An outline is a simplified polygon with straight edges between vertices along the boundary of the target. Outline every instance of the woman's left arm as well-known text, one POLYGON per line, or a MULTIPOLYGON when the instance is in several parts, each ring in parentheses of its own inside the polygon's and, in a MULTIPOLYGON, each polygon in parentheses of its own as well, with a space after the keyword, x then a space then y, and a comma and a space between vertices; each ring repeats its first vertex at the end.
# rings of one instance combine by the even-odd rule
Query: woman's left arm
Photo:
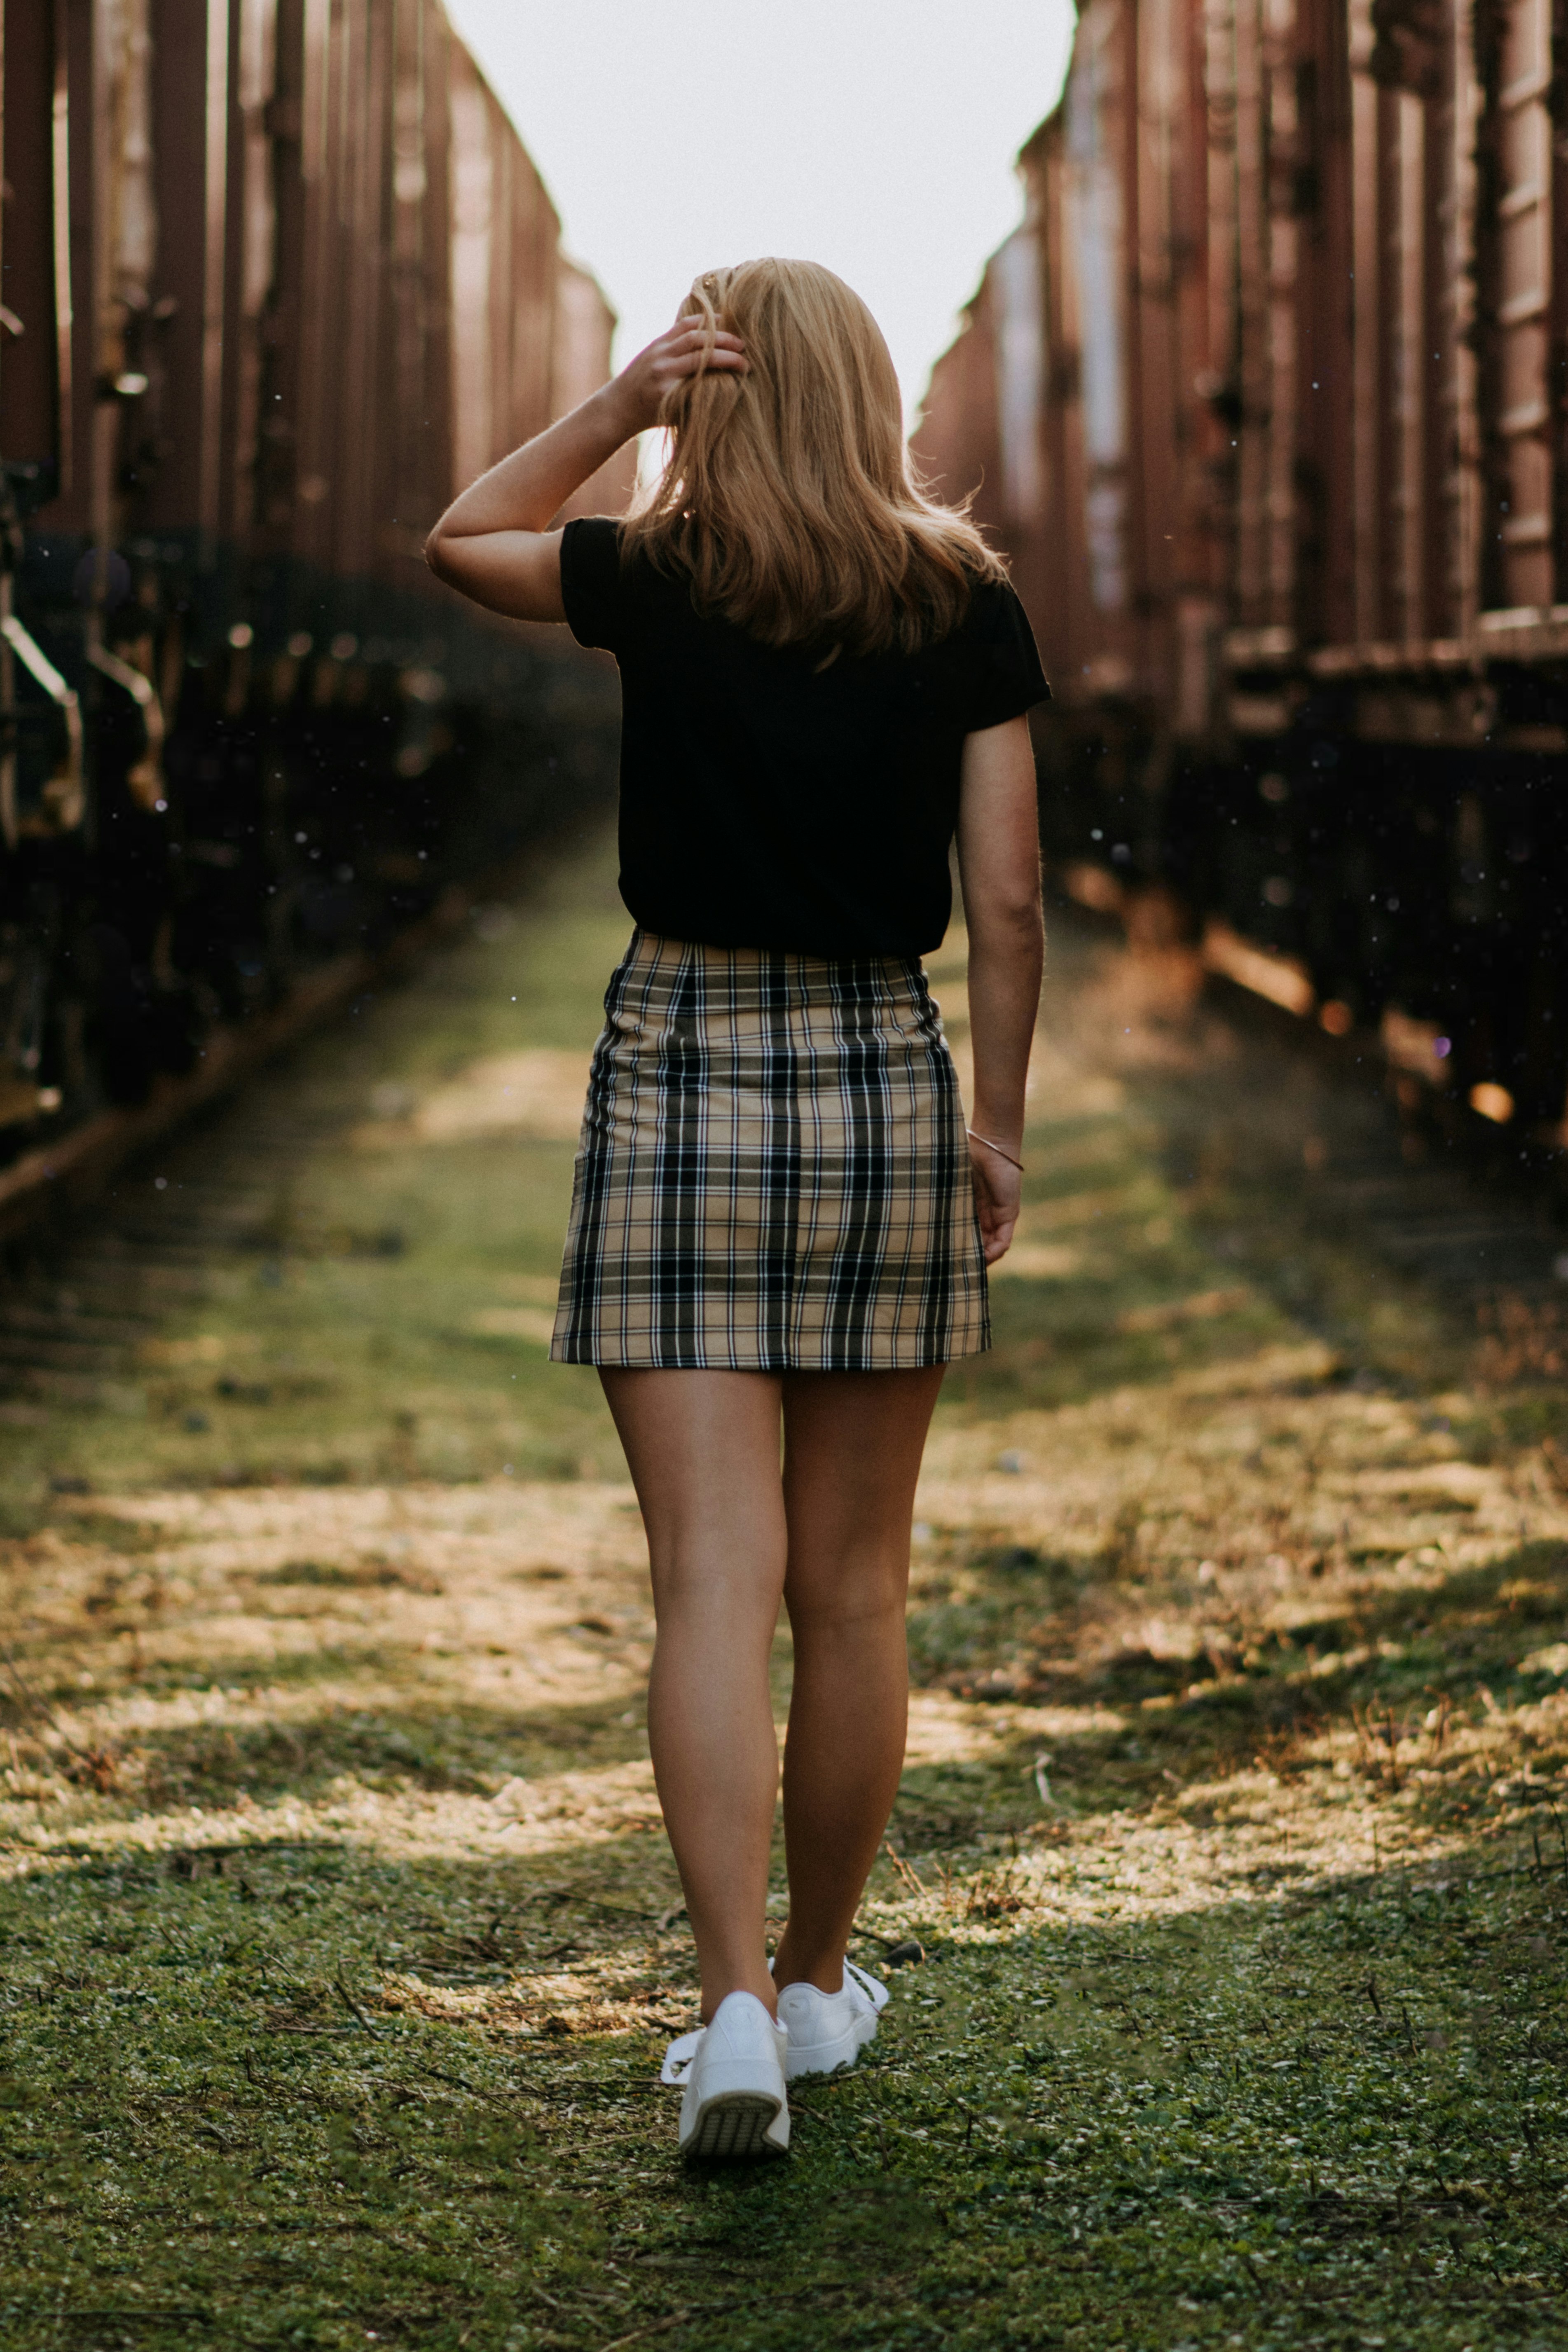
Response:
POLYGON ((560 581, 561 532, 546 528, 566 499, 630 438, 658 423, 667 394, 686 378, 707 370, 745 372, 743 344, 722 329, 712 334, 685 316, 636 357, 618 377, 475 481, 447 509, 426 541, 426 561, 440 578, 486 607, 518 618, 555 622, 565 620, 560 581))
POLYGON ((1027 719, 1021 717, 966 737, 962 759, 958 851, 968 943, 968 989, 973 1068, 970 1154, 986 1263, 995 1263, 1010 1245, 1021 1202, 1021 1160, 1026 1073, 1038 1008, 1044 947, 1035 763, 1027 719))

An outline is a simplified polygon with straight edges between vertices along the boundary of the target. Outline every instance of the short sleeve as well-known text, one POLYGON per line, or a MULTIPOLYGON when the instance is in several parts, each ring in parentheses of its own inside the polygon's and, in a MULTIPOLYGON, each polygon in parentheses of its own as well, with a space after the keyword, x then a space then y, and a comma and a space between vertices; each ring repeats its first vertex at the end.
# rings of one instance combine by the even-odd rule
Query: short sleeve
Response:
POLYGON ((560 556, 562 597, 567 622, 576 640, 584 646, 616 651, 620 631, 621 571, 617 525, 612 518, 583 517, 567 521, 563 529, 560 556))
POLYGON ((965 653, 957 713, 966 734, 1000 725, 1051 697, 1031 626, 1020 600, 1009 583, 999 580, 978 586, 959 635, 965 653))

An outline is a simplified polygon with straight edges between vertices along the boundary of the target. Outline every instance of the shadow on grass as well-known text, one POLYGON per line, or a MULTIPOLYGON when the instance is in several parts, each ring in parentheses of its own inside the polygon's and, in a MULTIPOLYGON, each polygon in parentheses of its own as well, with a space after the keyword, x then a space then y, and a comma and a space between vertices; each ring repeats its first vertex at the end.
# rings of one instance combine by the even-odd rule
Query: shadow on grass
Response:
MULTIPOLYGON (((1458 1729, 1550 1696, 1568 1674, 1568 1647, 1554 1640, 1568 1620, 1568 1546, 1557 1541, 1525 1542, 1497 1560, 1396 1584, 1364 1582, 1326 1599, 1320 1616, 1300 1604, 1289 1630, 1236 1623, 1191 1656, 1159 1656, 1139 1646, 1096 1653, 1094 1611, 1106 1581, 1095 1564, 1053 1559, 1011 1546, 979 1551, 965 1566, 981 1570, 960 1601, 933 1600, 911 1614, 911 1648, 918 1677, 981 1699, 1084 1709, 1084 1727, 1053 1738, 1052 1781, 1093 1808, 1153 1800, 1175 1782, 1216 1779, 1257 1764, 1287 1776, 1302 1767, 1309 1744, 1338 1732, 1353 1734, 1357 1772, 1393 1791, 1421 1770, 1427 1809, 1476 1801, 1475 1779, 1458 1765, 1446 1787, 1442 1772, 1458 1729)), ((1568 1759, 1568 1720, 1554 1717, 1514 1735, 1538 1770, 1568 1759)), ((1027 1734, 1005 1748, 993 1769, 1023 1781, 1040 1735, 1027 1734)), ((906 1773, 902 1801, 919 1808, 942 1774, 906 1773)))
MULTIPOLYGON (((1116 1579, 1110 1563, 1056 1559, 1022 1546, 982 1545, 955 1565, 965 1581, 958 1598, 942 1598, 942 1573, 929 1574, 910 1623, 915 1680, 977 1699, 1057 1710, 1049 1769, 1055 1796, 1078 1811, 1146 1806, 1179 1789, 1259 1766, 1289 1779, 1332 1743, 1360 1780, 1394 1793, 1417 1777, 1426 1812, 1462 1818, 1495 1769, 1461 1752, 1464 1729, 1551 1696, 1568 1673, 1568 1544, 1526 1542, 1491 1563, 1324 1591, 1321 1613, 1310 1614, 1311 1584, 1300 1588, 1290 1625, 1213 1624, 1193 1655, 1158 1655, 1138 1645, 1107 1649, 1100 1614, 1116 1579)), ((225 1658, 220 1688, 237 1702, 230 1718, 137 1727, 67 1774, 110 1801, 268 1802, 289 1794, 314 1800, 345 1777, 383 1793, 452 1790, 489 1796, 509 1777, 616 1768, 646 1756, 640 1709, 619 1679, 611 1696, 577 1705, 515 1707, 427 1689, 386 1692, 426 1664, 410 1646, 368 1639, 280 1656, 225 1658), (286 1700, 261 1721, 243 1710, 270 1691, 286 1700), (382 1684, 356 1699, 354 1682, 382 1684)), ((982 1826, 1021 1831, 1042 1817, 1033 1773, 1043 1735, 1031 1727, 994 1745, 985 1759, 906 1769, 894 1822, 904 1843, 966 1844, 982 1826)), ((1511 1743, 1538 1776, 1568 1759, 1568 1721, 1551 1713, 1513 1731, 1511 1743)), ((137 1684, 150 1697, 213 1691, 219 1671, 147 1666, 137 1684)), ((30 1729, 22 1696, 8 1690, 0 1709, 20 1734, 30 1729)), ((774 1657, 777 1699, 787 1703, 788 1633, 774 1657)), ((331 1581, 384 1571, 331 1570, 331 1581)))
POLYGON ((132 1849, 54 1862, 0 1892, 14 2004, 0 2112, 13 2235, 3 2298, 16 2351, 169 2344, 599 2347, 647 2334, 684 2352, 1008 2345, 1345 2347, 1554 2346, 1563 2275, 1565 1896, 1559 1878, 1497 1848, 1463 1847, 1435 1875, 1346 1878, 1289 1901, 1068 1925, 1044 1908, 899 1973, 884 2027, 854 2074, 798 2087, 787 2166, 684 2171, 674 2156, 675 2101, 654 2079, 667 2023, 671 1948, 649 1910, 595 1902, 616 1858, 579 1852, 529 1862, 393 1860, 363 1845, 266 1843, 222 1873, 132 1849), (602 1961, 648 2000, 648 2026, 612 2035, 510 2025, 486 1983, 512 1984, 536 2021, 559 1982, 563 1940, 570 1967, 602 1961), (383 2005, 388 1969, 462 1985, 446 2013, 383 2005))
MULTIPOLYGON (((116 1750, 94 1751, 95 1762, 66 1772, 111 1801, 123 1788, 128 1801, 166 1806, 176 1801, 226 1809, 243 1798, 263 1805, 287 1799, 315 1802, 346 1778, 379 1794, 454 1791, 488 1797, 512 1775, 531 1779, 568 1770, 609 1769, 647 1757, 640 1706, 632 1725, 624 1696, 583 1705, 517 1710, 432 1697, 335 1704, 317 1714, 289 1709, 262 1721, 216 1721, 163 1727, 138 1727, 116 1750)), ((337 1674, 366 1663, 356 1653, 335 1660, 337 1674)), ((241 1688, 244 1675, 226 1667, 226 1688, 241 1688)), ((330 1656, 319 1664, 322 1677, 333 1669, 330 1656)), ((268 1675, 267 1687, 290 1679, 268 1675)))
POLYGON ((1121 1389, 1148 1387, 1213 1364, 1244 1360, 1270 1341, 1299 1336, 1266 1298, 1242 1299, 1216 1313, 1210 1305, 1221 1278, 1211 1265, 1194 1267, 1174 1277, 1131 1260, 1117 1279, 1049 1280, 1014 1276, 992 1285, 993 1349, 952 1367, 943 1398, 989 1412, 1055 1409, 1121 1389), (1131 1329, 1119 1328, 1121 1317, 1142 1312, 1172 1317, 1169 1325, 1131 1329), (1191 1320, 1184 1319, 1183 1310, 1193 1298, 1201 1302, 1191 1320))

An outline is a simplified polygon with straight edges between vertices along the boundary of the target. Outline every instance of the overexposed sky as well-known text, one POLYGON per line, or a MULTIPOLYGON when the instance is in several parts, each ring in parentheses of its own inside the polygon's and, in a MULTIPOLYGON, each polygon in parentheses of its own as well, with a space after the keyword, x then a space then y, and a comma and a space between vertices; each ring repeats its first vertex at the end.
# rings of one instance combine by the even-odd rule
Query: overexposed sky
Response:
POLYGON ((1072 0, 447 0, 448 12, 516 123, 562 214, 569 250, 595 272, 621 319, 616 357, 623 361, 671 320, 679 299, 700 270, 765 253, 813 258, 837 270, 866 298, 886 332, 911 414, 985 259, 1021 215, 1013 155, 1057 100, 1072 34, 1072 0))

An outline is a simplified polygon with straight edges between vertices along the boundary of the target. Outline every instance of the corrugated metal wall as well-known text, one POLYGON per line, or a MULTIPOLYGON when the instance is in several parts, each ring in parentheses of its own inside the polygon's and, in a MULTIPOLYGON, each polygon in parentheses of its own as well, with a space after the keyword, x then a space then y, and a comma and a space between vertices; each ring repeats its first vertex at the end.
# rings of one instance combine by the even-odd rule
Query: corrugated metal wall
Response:
MULTIPOLYGON (((603 793, 613 781, 614 682, 554 634, 486 619, 436 583, 421 559, 428 527, 463 483, 605 379, 614 320, 594 279, 562 254, 559 220, 517 135, 435 0, 2 0, 5 197, 0 225, 0 446, 6 497, 0 543, 0 1162, 26 1141, 189 1067, 215 1018, 241 1019, 290 990, 301 968, 375 940, 431 906, 447 877, 509 853, 561 798, 603 793)), ((588 502, 616 509, 632 485, 630 451, 587 487, 588 502)))
POLYGON ((1085 0, 1062 100, 1022 151, 1026 228, 991 259, 960 338, 935 370, 918 441, 953 496, 982 483, 976 509, 1011 556, 1059 698, 1039 725, 1048 832, 1061 858, 1115 862, 1091 887, 1103 901, 1133 878, 1170 885, 1275 978, 1280 1003, 1440 1024, 1454 1051, 1426 1066, 1538 1137, 1568 1138, 1568 838, 1560 817, 1568 733, 1568 166, 1555 118, 1568 66, 1568 26, 1547 0, 1085 0), (1024 446, 1019 386, 1037 398, 1037 496, 1009 498, 1004 446, 1024 446), (1038 283, 1020 291, 1021 255, 1037 257, 1038 283))

